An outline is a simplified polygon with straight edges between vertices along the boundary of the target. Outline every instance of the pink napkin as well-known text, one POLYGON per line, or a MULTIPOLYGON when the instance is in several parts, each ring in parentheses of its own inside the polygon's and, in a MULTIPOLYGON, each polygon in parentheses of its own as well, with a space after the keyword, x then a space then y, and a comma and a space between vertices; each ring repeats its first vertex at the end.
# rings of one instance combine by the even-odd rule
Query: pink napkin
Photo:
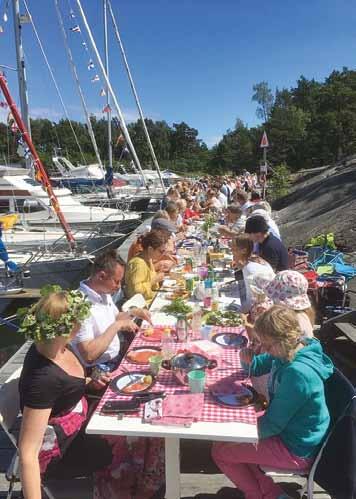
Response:
POLYGON ((202 414, 204 401, 204 393, 198 393, 196 394, 186 394, 168 395, 163 401, 163 414, 161 418, 154 419, 150 420, 152 424, 187 426, 200 419, 202 414))

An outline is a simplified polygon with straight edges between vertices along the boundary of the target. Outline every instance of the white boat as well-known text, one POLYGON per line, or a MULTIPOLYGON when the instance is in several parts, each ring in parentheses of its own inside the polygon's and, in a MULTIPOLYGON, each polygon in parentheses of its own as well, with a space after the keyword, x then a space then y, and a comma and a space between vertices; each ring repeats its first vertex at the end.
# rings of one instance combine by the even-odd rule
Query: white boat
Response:
MULTIPOLYGON (((19 213, 19 222, 28 228, 39 227, 55 228, 60 226, 57 216, 51 205, 47 194, 40 183, 30 177, 24 168, 20 175, 18 167, 14 170, 0 166, 0 213, 19 213)), ((86 206, 73 196, 71 190, 64 188, 58 188, 53 190, 57 197, 60 208, 67 222, 73 230, 91 229, 99 224, 105 231, 128 233, 137 226, 141 218, 139 214, 120 210, 96 206, 86 206)))

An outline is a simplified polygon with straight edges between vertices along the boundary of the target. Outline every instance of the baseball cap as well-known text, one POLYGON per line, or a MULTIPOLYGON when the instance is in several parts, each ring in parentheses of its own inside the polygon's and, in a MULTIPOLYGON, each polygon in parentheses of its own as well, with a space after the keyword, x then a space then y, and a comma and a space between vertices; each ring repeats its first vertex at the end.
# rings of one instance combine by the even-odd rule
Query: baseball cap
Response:
POLYGON ((251 217, 247 219, 245 229, 245 233, 251 234, 258 233, 264 233, 268 232, 269 228, 269 227, 265 219, 261 215, 257 215, 251 217))
POLYGON ((296 271, 288 270, 277 273, 273 280, 265 287, 265 293, 275 304, 284 305, 293 310, 303 310, 310 307, 311 305, 309 298, 307 294, 308 288, 308 281, 302 274, 296 271))
POLYGON ((174 224, 168 220, 163 218, 156 218, 158 219, 153 220, 151 225, 151 229, 162 229, 167 231, 171 233, 176 233, 178 230, 175 224, 174 224))

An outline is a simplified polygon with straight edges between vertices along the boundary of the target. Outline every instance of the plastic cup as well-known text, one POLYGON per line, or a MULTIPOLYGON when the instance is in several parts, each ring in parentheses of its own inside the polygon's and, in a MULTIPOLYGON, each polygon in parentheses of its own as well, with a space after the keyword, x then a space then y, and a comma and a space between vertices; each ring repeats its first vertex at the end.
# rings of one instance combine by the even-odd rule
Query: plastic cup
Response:
POLYGON ((204 325, 201 330, 201 336, 203 340, 210 340, 211 336, 214 326, 210 325, 204 325))
POLYGON ((193 393, 200 393, 204 392, 205 382, 206 378, 206 374, 204 370, 193 370, 188 373, 188 379, 190 390, 193 393))
POLYGON ((162 362, 163 358, 162 355, 154 355, 153 357, 152 355, 149 359, 150 370, 153 376, 157 376, 159 372, 162 362))

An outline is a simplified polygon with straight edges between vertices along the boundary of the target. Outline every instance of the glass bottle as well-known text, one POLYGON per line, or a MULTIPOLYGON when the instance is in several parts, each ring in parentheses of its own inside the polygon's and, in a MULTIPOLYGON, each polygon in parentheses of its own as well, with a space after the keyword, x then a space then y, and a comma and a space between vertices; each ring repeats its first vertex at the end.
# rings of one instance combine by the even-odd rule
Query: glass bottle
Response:
POLYGON ((163 330, 162 339, 162 346, 161 350, 162 356, 164 360, 168 360, 171 359, 174 354, 174 342, 172 337, 170 328, 166 328, 163 330))

